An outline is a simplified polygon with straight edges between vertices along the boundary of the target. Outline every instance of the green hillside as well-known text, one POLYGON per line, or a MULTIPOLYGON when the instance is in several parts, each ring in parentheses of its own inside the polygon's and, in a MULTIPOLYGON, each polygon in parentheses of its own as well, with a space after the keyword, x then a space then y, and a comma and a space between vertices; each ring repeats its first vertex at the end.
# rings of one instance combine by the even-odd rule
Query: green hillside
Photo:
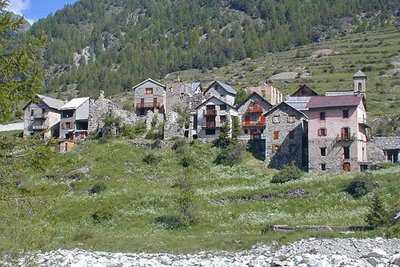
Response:
MULTIPOLYGON (((275 171, 267 169, 262 162, 256 160, 247 152, 242 162, 233 166, 216 165, 214 161, 221 149, 198 143, 181 147, 175 151, 169 148, 144 149, 132 144, 130 140, 120 138, 106 141, 89 141, 79 145, 73 152, 64 155, 52 154, 50 162, 43 165, 43 170, 32 169, 33 162, 12 171, 12 165, 0 165, 1 184, 0 213, 2 220, 0 227, 0 252, 44 249, 77 248, 90 250, 125 251, 197 251, 205 249, 231 249, 248 248, 258 242, 285 241, 312 236, 331 237, 340 235, 336 232, 328 233, 305 232, 277 233, 269 231, 269 226, 276 224, 297 225, 337 225, 360 226, 365 225, 365 213, 372 194, 355 200, 343 190, 355 174, 317 175, 307 174, 299 180, 282 185, 269 183, 275 171), (186 182, 192 181, 192 209, 196 222, 187 227, 180 225, 178 219, 182 190, 180 186, 184 177, 186 182), (185 157, 190 166, 185 168, 182 163, 185 157), (10 171, 12 175, 3 175, 10 171)), ((400 185, 400 168, 396 167, 373 173, 372 181, 377 181, 380 186, 378 190, 393 209, 398 201, 398 189, 400 185)), ((375 236, 379 231, 353 233, 345 236, 375 236)), ((2 154, 12 146, 3 141, 0 150, 2 154)))
POLYGON ((97 96, 100 89, 108 95, 131 90, 132 86, 147 77, 162 78, 165 74, 177 71, 192 69, 207 70, 214 67, 221 67, 248 58, 257 59, 270 52, 286 51, 298 46, 337 38, 353 32, 361 32, 385 28, 396 23, 400 2, 392 0, 352 0, 314 1, 234 0, 227 1, 217 0, 174 1, 164 0, 140 1, 79 0, 76 4, 68 6, 45 19, 40 20, 31 27, 29 34, 37 35, 43 30, 48 37, 49 47, 45 54, 45 65, 47 69, 47 93, 62 96, 69 96, 78 94, 97 96))

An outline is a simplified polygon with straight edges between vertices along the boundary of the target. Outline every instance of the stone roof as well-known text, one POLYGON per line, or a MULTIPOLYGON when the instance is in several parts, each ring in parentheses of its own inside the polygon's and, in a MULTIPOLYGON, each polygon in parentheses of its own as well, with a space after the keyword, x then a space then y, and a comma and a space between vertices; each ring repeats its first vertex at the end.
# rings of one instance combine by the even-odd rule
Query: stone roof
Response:
POLYGON ((251 93, 239 106, 238 104, 238 108, 239 108, 249 101, 249 100, 255 96, 255 97, 259 97, 261 100, 262 101, 266 104, 270 106, 272 106, 272 104, 270 103, 264 98, 256 92, 251 93))
POLYGON ((289 105, 296 109, 301 111, 308 110, 306 107, 308 103, 312 97, 308 96, 301 97, 289 96, 290 97, 286 97, 285 102, 289 105))
POLYGON ((317 108, 324 108, 337 107, 354 106, 358 106, 363 99, 362 96, 358 96, 352 95, 354 96, 316 96, 311 98, 306 107, 306 108, 310 109, 317 108))
POLYGON ((235 110, 237 109, 233 106, 229 104, 225 101, 217 97, 213 96, 209 98, 196 107, 195 106, 196 111, 198 109, 210 101, 210 100, 215 99, 219 100, 220 101, 233 109, 235 110))
POLYGON ((219 84, 222 88, 224 88, 225 91, 233 95, 236 95, 237 93, 235 89, 229 85, 224 83, 220 81, 214 81, 207 89, 204 93, 206 93, 215 83, 219 84))
POLYGON ((400 149, 400 136, 397 136, 393 137, 375 137, 370 141, 372 142, 379 146, 381 149, 386 150, 396 149, 400 149))
POLYGON ((264 116, 267 116, 272 113, 276 110, 282 107, 282 106, 286 106, 295 111, 305 118, 308 119, 307 115, 301 111, 293 107, 285 102, 281 102, 281 103, 271 109, 264 114, 264 116))
POLYGON ((166 88, 166 85, 162 84, 161 83, 154 80, 150 78, 147 78, 149 79, 145 80, 133 87, 133 89, 135 89, 140 86, 147 82, 150 82, 155 84, 161 87, 166 88))
POLYGON ((84 97, 82 98, 75 98, 70 101, 66 104, 61 107, 60 110, 69 110, 76 109, 84 103, 89 100, 89 97, 84 97))
POLYGON ((356 94, 352 91, 333 91, 329 92, 327 92, 326 91, 325 96, 345 96, 354 95, 356 94))
MULTIPOLYGON (((38 98, 45 104, 50 108, 52 108, 58 110, 65 104, 64 101, 59 100, 57 99, 42 95, 38 94, 36 94, 37 99, 38 98)), ((32 102, 30 100, 24 107, 23 109, 25 109, 28 104, 32 102)))
POLYGON ((305 97, 318 96, 318 93, 313 90, 306 85, 304 84, 295 92, 290 96, 295 97, 305 97))
POLYGON ((363 77, 367 77, 367 75, 363 72, 360 70, 356 72, 353 76, 353 78, 363 77))

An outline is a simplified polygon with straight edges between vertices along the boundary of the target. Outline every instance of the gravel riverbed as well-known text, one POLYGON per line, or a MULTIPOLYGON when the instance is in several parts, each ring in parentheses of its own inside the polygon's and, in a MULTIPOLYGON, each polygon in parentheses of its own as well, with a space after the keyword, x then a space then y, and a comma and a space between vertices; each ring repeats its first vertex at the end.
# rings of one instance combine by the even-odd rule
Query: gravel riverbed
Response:
MULTIPOLYGON (((27 255, 19 259, 17 266, 57 266, 80 267, 93 267, 108 266, 112 267, 139 266, 236 266, 305 266, 321 267, 336 266, 353 266, 366 267, 370 266, 385 267, 400 267, 400 239, 385 239, 381 238, 369 239, 316 239, 312 238, 277 247, 265 244, 259 244, 248 250, 235 252, 219 251, 205 251, 193 254, 179 254, 157 253, 152 254, 142 253, 120 253, 94 252, 79 250, 61 250, 27 255)), ((16 266, 3 261, 0 265, 16 266)))

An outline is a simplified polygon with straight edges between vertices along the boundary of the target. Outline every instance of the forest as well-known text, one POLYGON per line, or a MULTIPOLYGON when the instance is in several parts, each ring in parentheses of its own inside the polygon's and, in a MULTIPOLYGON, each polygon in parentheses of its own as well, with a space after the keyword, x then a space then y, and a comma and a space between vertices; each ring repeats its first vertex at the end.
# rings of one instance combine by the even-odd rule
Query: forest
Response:
POLYGON ((58 96, 69 91, 69 85, 73 85, 80 96, 96 96, 101 89, 110 95, 130 90, 136 83, 148 77, 159 79, 168 73, 190 69, 210 69, 214 67, 220 67, 245 58, 259 58, 270 52, 281 51, 346 34, 348 30, 345 26, 350 21, 352 26, 351 31, 365 31, 372 27, 383 27, 390 22, 392 16, 399 16, 400 1, 391 0, 331 0, 327 1, 311 0, 306 1, 290 0, 281 1, 275 0, 195 0, 191 1, 177 0, 134 0, 81 0, 32 25, 27 34, 37 36, 43 31, 48 39, 48 45, 44 57, 47 71, 46 92, 58 96), (86 58, 78 55, 86 46, 88 54, 86 58), (74 63, 74 53, 78 53, 77 59, 74 63))

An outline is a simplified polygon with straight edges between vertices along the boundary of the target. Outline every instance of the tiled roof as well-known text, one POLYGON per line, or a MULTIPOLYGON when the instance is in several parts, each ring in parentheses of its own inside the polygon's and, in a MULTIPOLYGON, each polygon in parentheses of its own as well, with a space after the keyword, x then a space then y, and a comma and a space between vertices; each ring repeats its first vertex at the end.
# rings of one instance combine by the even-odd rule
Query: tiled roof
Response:
POLYGON ((359 104, 362 100, 362 96, 356 96, 352 95, 354 96, 316 96, 311 98, 306 107, 306 108, 310 109, 317 108, 322 108, 348 106, 358 106, 359 104))

